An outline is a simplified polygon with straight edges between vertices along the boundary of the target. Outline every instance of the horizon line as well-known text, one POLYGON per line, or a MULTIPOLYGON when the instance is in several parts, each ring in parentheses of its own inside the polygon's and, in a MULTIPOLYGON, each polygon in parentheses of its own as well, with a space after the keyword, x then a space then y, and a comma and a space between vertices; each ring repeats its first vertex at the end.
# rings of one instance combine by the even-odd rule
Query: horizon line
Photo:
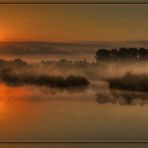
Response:
POLYGON ((9 42, 37 42, 41 43, 39 42, 46 43, 93 43, 108 42, 148 42, 148 39, 137 39, 135 40, 97 40, 99 41, 95 40, 88 40, 74 41, 54 41, 50 40, 52 41, 42 40, 1 40, 0 43, 9 42))

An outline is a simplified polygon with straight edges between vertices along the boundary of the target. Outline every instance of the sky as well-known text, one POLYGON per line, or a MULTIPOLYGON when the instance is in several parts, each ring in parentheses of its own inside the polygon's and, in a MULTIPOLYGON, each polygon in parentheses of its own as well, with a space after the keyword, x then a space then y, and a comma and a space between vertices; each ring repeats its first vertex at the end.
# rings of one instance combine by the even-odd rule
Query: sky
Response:
POLYGON ((134 4, 130 5, 128 4, 120 5, 122 4, 108 5, 110 4, 103 5, 73 4, 65 4, 61 5, 59 4, 55 4, 43 5, 45 4, 38 5, 20 4, 12 5, 10 4, 6 5, 0 4, 0 41, 36 41, 64 42, 104 41, 139 41, 148 39, 148 5, 138 5, 134 4))

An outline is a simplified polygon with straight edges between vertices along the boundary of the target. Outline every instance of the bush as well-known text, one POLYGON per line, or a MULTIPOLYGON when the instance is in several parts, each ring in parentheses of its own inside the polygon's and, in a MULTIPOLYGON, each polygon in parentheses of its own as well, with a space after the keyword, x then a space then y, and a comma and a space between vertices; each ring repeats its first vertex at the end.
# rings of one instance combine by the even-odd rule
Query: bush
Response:
POLYGON ((0 74, 1 80, 2 81, 5 83, 9 84, 7 85, 12 85, 16 86, 23 85, 27 84, 32 85, 55 87, 63 88, 72 87, 82 87, 87 86, 89 85, 89 81, 84 77, 80 76, 77 76, 71 75, 66 78, 65 78, 61 76, 51 76, 45 75, 31 74, 25 73, 27 74, 19 74, 14 72, 10 69, 4 69, 6 70, 2 70, 0 74))
POLYGON ((109 87, 112 88, 127 90, 134 91, 148 92, 148 74, 133 74, 129 72, 127 73, 121 78, 115 78, 108 80, 109 84, 109 87))

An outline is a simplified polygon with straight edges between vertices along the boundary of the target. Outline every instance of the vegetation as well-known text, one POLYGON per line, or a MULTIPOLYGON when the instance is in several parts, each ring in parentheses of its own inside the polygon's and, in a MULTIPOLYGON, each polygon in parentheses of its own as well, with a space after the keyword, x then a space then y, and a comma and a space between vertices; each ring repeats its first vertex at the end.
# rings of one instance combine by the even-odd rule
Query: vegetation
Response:
POLYGON ((132 91, 148 92, 148 74, 133 74, 129 72, 127 73, 122 77, 120 78, 115 78, 108 80, 109 84, 109 86, 112 90, 112 88, 125 90, 132 91))
POLYGON ((96 56, 95 56, 97 61, 111 61, 109 60, 114 61, 138 61, 136 62, 148 60, 148 49, 144 48, 120 48, 118 49, 110 49, 112 50, 106 49, 100 49, 96 52, 96 56))
POLYGON ((67 88, 72 87, 84 87, 89 85, 89 81, 84 77, 80 76, 77 76, 71 75, 66 78, 64 78, 61 76, 50 76, 46 75, 32 74, 27 73, 21 74, 19 74, 15 72, 10 69, 5 69, 1 71, 0 75, 1 81, 9 85, 14 86, 18 86, 27 84, 30 85, 46 86, 51 87, 67 88))
POLYGON ((128 91, 122 90, 112 89, 109 94, 108 92, 104 93, 100 92, 96 93, 96 101, 100 104, 105 104, 109 103, 113 104, 128 105, 132 105, 136 104, 143 105, 147 103, 148 103, 148 96, 146 92, 142 92, 128 91))

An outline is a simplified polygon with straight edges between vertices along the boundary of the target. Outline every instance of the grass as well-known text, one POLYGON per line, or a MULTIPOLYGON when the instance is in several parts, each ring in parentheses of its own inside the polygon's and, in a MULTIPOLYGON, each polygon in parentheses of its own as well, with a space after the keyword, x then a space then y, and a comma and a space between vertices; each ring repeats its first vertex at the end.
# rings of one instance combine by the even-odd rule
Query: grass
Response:
POLYGON ((148 74, 133 74, 129 72, 127 72, 123 77, 119 78, 113 78, 108 80, 109 84, 109 86, 112 90, 114 88, 117 89, 126 90, 133 91, 148 92, 148 74))
POLYGON ((65 78, 61 76, 51 76, 47 75, 31 74, 27 73, 21 74, 16 73, 10 69, 6 69, 1 71, 0 76, 1 81, 9 85, 14 86, 18 86, 27 84, 28 85, 46 86, 51 87, 63 88, 76 87, 84 87, 89 85, 89 81, 84 77, 80 76, 71 75, 66 78, 65 78))

